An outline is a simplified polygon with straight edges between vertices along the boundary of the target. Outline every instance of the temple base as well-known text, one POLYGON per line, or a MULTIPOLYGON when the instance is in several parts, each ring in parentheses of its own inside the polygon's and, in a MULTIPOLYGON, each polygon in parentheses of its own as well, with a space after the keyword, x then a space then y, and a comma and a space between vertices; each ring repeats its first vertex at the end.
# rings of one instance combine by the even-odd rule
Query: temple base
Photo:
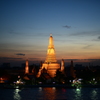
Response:
POLYGON ((48 63, 43 63, 42 68, 42 69, 45 68, 46 69, 48 74, 52 77, 55 77, 56 76, 56 72, 59 68, 60 70, 60 64, 56 63, 50 63, 46 64, 48 63))

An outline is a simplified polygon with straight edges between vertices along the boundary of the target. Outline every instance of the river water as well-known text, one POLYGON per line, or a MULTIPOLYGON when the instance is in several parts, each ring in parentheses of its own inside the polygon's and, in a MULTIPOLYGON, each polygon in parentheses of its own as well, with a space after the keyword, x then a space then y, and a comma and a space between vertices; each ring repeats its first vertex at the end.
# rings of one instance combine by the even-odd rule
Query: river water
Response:
POLYGON ((63 88, 47 87, 41 88, 43 87, 39 87, 37 88, 31 88, 15 89, 0 89, 0 100, 100 100, 100 88, 87 88, 73 89, 63 88))

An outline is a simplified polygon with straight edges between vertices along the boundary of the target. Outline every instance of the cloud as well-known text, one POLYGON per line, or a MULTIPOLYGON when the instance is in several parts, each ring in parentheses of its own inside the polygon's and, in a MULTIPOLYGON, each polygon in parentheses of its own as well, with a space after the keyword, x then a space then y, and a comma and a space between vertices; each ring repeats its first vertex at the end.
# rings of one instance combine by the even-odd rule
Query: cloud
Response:
POLYGON ((5 60, 3 59, 12 60, 21 59, 23 58, 19 58, 7 57, 0 57, 0 59, 5 60))
POLYGON ((31 60, 38 60, 40 58, 28 58, 31 60))
POLYGON ((87 49, 93 45, 88 45, 84 47, 83 48, 83 49, 87 49))
POLYGON ((66 28, 71 28, 71 26, 65 25, 65 26, 62 27, 66 28))
POLYGON ((22 53, 18 53, 15 55, 24 56, 26 55, 22 53))
MULTIPOLYGON (((100 32, 98 31, 82 31, 84 32, 79 32, 70 34, 70 36, 95 36, 100 34, 100 32)), ((100 37, 100 36, 98 37, 99 39, 100 37)))
POLYGON ((100 41, 100 36, 99 36, 95 39, 92 40, 94 41, 100 41))
POLYGON ((99 41, 100 40, 100 36, 98 36, 99 41))

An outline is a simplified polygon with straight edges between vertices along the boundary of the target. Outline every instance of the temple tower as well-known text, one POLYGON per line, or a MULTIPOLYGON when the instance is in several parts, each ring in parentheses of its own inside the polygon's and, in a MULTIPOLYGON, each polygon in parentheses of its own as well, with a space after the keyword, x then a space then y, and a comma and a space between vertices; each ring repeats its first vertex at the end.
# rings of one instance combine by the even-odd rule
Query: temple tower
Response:
POLYGON ((64 66, 64 60, 62 58, 61 65, 61 72, 64 72, 64 68, 65 64, 64 66))
POLYGON ((47 51, 47 56, 45 62, 46 63, 54 63, 55 62, 56 64, 57 61, 55 55, 55 51, 54 47, 52 34, 51 34, 49 39, 49 43, 47 51))
POLYGON ((73 66, 73 61, 71 60, 70 72, 72 77, 75 78, 76 78, 76 77, 73 66))
POLYGON ((41 73, 41 70, 45 68, 46 69, 48 74, 52 77, 55 77, 56 73, 57 70, 60 69, 60 64, 58 64, 56 59, 54 46, 53 41, 52 33, 49 38, 49 43, 47 51, 47 56, 45 62, 43 63, 41 68, 40 68, 37 76, 39 77, 41 73))
POLYGON ((29 64, 27 59, 26 61, 25 72, 25 74, 28 74, 29 72, 29 64))

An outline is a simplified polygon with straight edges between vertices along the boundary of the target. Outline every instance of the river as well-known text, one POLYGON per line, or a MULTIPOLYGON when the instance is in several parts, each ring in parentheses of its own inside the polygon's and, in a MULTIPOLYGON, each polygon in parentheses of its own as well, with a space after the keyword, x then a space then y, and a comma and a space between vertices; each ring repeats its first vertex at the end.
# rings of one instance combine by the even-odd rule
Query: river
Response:
POLYGON ((15 89, 0 89, 0 100, 100 100, 100 88, 85 88, 75 89, 63 88, 47 87, 38 87, 36 88, 31 88, 15 89))

